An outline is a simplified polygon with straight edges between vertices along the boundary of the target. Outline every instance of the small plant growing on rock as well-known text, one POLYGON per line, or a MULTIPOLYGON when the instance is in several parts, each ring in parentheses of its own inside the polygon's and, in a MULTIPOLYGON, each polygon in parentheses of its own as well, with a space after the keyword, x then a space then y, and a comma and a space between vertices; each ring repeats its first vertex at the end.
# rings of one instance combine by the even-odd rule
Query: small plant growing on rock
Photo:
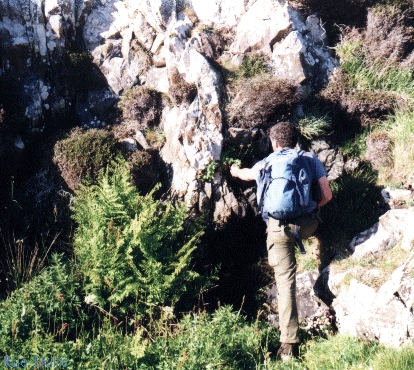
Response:
POLYGON ((201 175, 197 176, 198 180, 205 182, 207 182, 213 180, 214 177, 218 166, 217 162, 213 161, 211 161, 205 168, 201 175))
POLYGON ((326 114, 321 116, 311 115, 306 116, 298 120, 298 126, 301 134, 306 140, 311 140, 326 133, 331 125, 330 115, 326 114))
POLYGON ((150 129, 150 128, 145 130, 145 137, 148 142, 149 145, 154 149, 161 149, 161 148, 165 143, 166 139, 165 135, 163 131, 159 129, 150 129))
POLYGON ((82 181, 87 178, 94 182, 97 180, 99 171, 114 159, 116 155, 116 142, 112 134, 104 130, 93 129, 85 131, 79 128, 75 128, 65 139, 59 141, 55 144, 53 161, 58 166, 62 176, 69 188, 73 190, 77 189, 82 181))
POLYGON ((119 108, 121 109, 124 120, 138 121, 141 127, 144 128, 150 125, 156 125, 159 121, 161 106, 161 95, 156 91, 140 86, 136 86, 125 92, 119 104, 119 108))
POLYGON ((193 101, 197 94, 197 88, 195 84, 190 84, 186 82, 180 74, 177 68, 174 68, 170 74, 169 78, 170 84, 168 94, 171 100, 175 106, 179 106, 184 103, 189 105, 193 101))
POLYGON ((266 57, 260 54, 256 53, 249 57, 244 58, 242 63, 236 71, 236 78, 252 78, 258 75, 269 73, 268 60, 266 57))

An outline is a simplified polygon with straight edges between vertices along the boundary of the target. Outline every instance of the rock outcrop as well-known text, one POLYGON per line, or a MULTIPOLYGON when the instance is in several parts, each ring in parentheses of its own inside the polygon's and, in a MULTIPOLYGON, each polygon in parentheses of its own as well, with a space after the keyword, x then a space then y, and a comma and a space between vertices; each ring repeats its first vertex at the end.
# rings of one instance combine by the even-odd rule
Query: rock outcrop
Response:
MULTIPOLYGON (((52 116, 61 116, 70 111, 77 114, 83 127, 102 127, 109 109, 133 86, 140 85, 168 95, 172 86, 172 77, 177 69, 182 80, 197 87, 197 95, 191 102, 172 107, 166 105, 162 114, 161 126, 165 133, 166 143, 161 152, 163 160, 170 165, 171 191, 187 201, 189 208, 208 211, 214 221, 225 222, 233 213, 244 214, 244 206, 237 206, 238 201, 219 170, 223 144, 225 117, 223 112, 224 80, 216 64, 218 60, 229 60, 239 65, 247 53, 259 52, 266 55, 274 75, 313 88, 324 83, 336 64, 325 45, 325 35, 320 20, 314 16, 305 18, 286 1, 264 0, 236 2, 221 0, 212 3, 198 0, 186 1, 150 1, 144 0, 134 1, 108 0, 103 2, 66 0, 44 0, 42 7, 38 1, 30 0, 21 8, 18 2, 0 0, 3 16, 0 25, 2 40, 4 72, 25 74, 23 85, 26 92, 26 117, 30 127, 43 127, 43 118, 49 109, 52 116), (79 75, 77 86, 83 91, 75 92, 43 72, 49 68, 56 71, 64 65, 66 49, 85 45, 86 51, 92 58, 95 69, 89 71, 90 76, 79 75), (218 172, 210 175, 209 180, 200 181, 207 169, 211 172, 216 167, 218 172), (17 59, 11 51, 17 48, 24 50, 17 59), (100 83, 90 84, 92 78, 100 83)), ((70 56, 74 68, 81 68, 80 62, 89 62, 77 52, 70 56)))
POLYGON ((370 339, 376 339, 381 343, 398 347, 407 343, 411 343, 414 337, 414 275, 414 234, 411 229, 414 222, 414 208, 390 210, 380 218, 379 224, 375 225, 369 230, 355 237, 350 246, 354 253, 348 258, 340 261, 334 262, 324 270, 319 278, 325 285, 324 290, 318 285, 318 294, 328 291, 332 298, 332 307, 336 313, 337 324, 339 332, 370 339))

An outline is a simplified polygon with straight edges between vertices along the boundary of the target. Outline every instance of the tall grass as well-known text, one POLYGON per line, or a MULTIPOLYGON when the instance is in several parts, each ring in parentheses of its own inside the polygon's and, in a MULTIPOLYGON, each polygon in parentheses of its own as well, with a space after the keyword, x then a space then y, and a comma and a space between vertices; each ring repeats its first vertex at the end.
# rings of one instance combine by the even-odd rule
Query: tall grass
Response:
POLYGON ((0 245, 1 256, 0 263, 2 271, 5 276, 7 288, 10 291, 21 287, 24 282, 28 282, 33 277, 40 273, 47 261, 48 256, 59 235, 58 233, 48 245, 46 245, 46 240, 48 239, 48 235, 41 235, 42 245, 37 242, 32 246, 24 239, 17 239, 14 235, 6 237, 1 232, 0 245))
POLYGON ((414 108, 410 111, 397 111, 394 117, 391 117, 387 124, 387 130, 393 143, 392 154, 394 165, 393 174, 392 178, 405 182, 414 180, 414 112, 414 108))

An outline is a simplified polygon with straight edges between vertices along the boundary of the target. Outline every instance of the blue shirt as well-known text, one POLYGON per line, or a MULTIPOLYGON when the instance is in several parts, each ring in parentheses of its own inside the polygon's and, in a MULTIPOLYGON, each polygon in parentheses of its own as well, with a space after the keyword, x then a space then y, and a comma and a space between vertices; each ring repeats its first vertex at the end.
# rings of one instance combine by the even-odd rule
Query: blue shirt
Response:
MULTIPOLYGON (((314 153, 302 151, 300 151, 297 153, 301 156, 303 165, 306 172, 312 181, 312 183, 318 181, 321 177, 327 176, 327 172, 323 165, 314 153)), ((254 176, 257 183, 260 174, 260 170, 264 168, 268 162, 272 159, 273 156, 277 156, 280 151, 279 151, 270 154, 269 156, 258 162, 251 169, 256 172, 254 176)), ((317 204, 316 200, 320 194, 311 194, 311 200, 307 208, 302 212, 306 213, 311 212, 316 208, 317 204)), ((296 150, 291 148, 281 149, 282 152, 286 152, 296 150)), ((319 187, 316 188, 319 190, 319 187)))

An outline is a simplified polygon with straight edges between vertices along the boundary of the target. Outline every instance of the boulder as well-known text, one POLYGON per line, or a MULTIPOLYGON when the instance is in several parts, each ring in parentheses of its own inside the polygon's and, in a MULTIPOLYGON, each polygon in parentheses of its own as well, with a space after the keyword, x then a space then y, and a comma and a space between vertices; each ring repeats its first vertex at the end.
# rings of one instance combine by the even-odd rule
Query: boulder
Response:
POLYGON ((358 245, 352 247, 356 250, 351 257, 354 260, 360 260, 369 255, 374 255, 379 257, 383 255, 385 251, 396 245, 399 240, 404 247, 405 250, 409 251, 414 241, 414 235, 412 231, 412 225, 414 225, 414 211, 409 209, 394 209, 381 216, 379 220, 378 230, 374 233, 370 233, 370 237, 364 242, 358 245))
POLYGON ((83 38, 87 48, 91 53, 98 46, 103 43, 108 39, 116 39, 121 37, 121 31, 122 31, 129 26, 130 22, 127 9, 122 1, 118 0, 108 0, 101 6, 94 7, 86 20, 83 30, 83 38))
POLYGON ((156 90, 160 92, 168 94, 169 88, 169 84, 167 68, 161 68, 151 67, 147 72, 145 76, 145 86, 151 89, 156 90))
POLYGON ((257 0, 242 17, 237 27, 235 39, 230 48, 230 52, 234 54, 244 54, 249 51, 258 51, 263 49, 269 51, 275 42, 283 38, 290 29, 291 25, 288 9, 288 3, 286 2, 283 4, 277 0, 257 0))
MULTIPOLYGON (((298 313, 298 317, 301 322, 315 317, 322 316, 328 308, 325 304, 315 299, 315 295, 313 289, 319 275, 318 269, 301 273, 296 276, 296 293, 298 313)), ((268 302, 273 308, 277 308, 277 285, 274 283, 267 293, 268 298, 268 302)), ((278 316, 274 316, 275 320, 278 321, 278 316)))
POLYGON ((343 173, 345 165, 343 155, 339 152, 337 148, 333 148, 329 142, 323 139, 320 139, 312 141, 310 150, 315 153, 326 169, 328 173, 328 180, 334 180, 340 177, 343 173))
POLYGON ((340 333, 354 335, 372 340, 377 340, 382 344, 398 347, 404 344, 411 344, 414 337, 414 315, 412 311, 414 300, 414 279, 411 275, 414 264, 414 254, 411 255, 407 262, 392 274, 392 279, 387 281, 378 291, 352 278, 348 288, 343 290, 334 301, 332 305, 336 313, 337 326, 340 333))
POLYGON ((389 211, 381 217, 379 223, 368 230, 354 238, 349 249, 356 250, 350 258, 350 264, 344 261, 333 263, 323 271, 314 288, 315 293, 335 310, 337 327, 340 333, 354 335, 372 340, 376 339, 383 344, 399 347, 404 344, 413 342, 414 336, 414 313, 412 309, 414 302, 414 234, 411 230, 414 220, 414 209, 397 209, 389 211), (389 271, 389 265, 398 264, 394 271, 389 271), (384 262, 388 265, 384 270, 384 262))
POLYGON ((62 16, 57 14, 58 15, 53 15, 49 17, 48 24, 48 25, 53 32, 59 40, 63 35, 64 29, 64 25, 62 16))
POLYGON ((176 0, 170 0, 166 1, 164 0, 135 0, 128 3, 130 13, 134 13, 139 12, 143 15, 145 19, 157 32, 161 32, 165 31, 170 21, 175 19, 176 15, 176 0))
POLYGON ((155 39, 157 35, 154 29, 151 27, 142 14, 138 13, 135 18, 132 22, 131 26, 134 36, 139 42, 143 46, 148 50, 151 50, 155 39))
POLYGON ((391 187, 388 187, 380 191, 385 203, 388 204, 391 209, 405 207, 409 205, 414 205, 414 189, 410 187, 411 188, 405 189, 395 189, 391 187))
POLYGON ((298 84, 307 84, 314 88, 319 88, 328 82, 328 79, 335 69, 337 65, 337 61, 333 58, 330 51, 325 45, 326 34, 319 19, 313 15, 308 17, 304 23, 303 19, 299 13, 290 9, 289 13, 292 24, 290 32, 281 40, 274 44, 272 54, 274 73, 277 77, 290 80, 298 84))
MULTIPOLYGON (((197 83, 198 94, 201 105, 201 109, 206 118, 208 123, 212 125, 212 131, 221 131, 222 115, 220 108, 221 92, 221 76, 200 53, 190 47, 191 43, 191 39, 180 59, 178 69, 181 74, 187 83, 197 83)), ((219 161, 220 153, 215 153, 215 159, 219 161)), ((217 144, 221 146, 221 138, 217 144)))
POLYGON ((213 25, 215 27, 219 27, 222 25, 229 27, 235 27, 241 18, 251 6, 255 0, 239 1, 217 0, 213 2, 209 2, 202 0, 192 0, 190 9, 193 11, 200 22, 213 25))

